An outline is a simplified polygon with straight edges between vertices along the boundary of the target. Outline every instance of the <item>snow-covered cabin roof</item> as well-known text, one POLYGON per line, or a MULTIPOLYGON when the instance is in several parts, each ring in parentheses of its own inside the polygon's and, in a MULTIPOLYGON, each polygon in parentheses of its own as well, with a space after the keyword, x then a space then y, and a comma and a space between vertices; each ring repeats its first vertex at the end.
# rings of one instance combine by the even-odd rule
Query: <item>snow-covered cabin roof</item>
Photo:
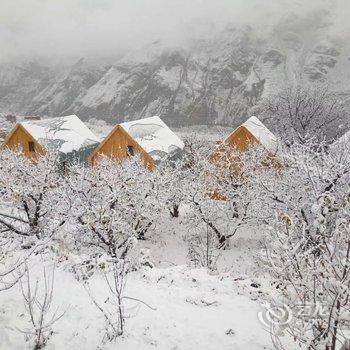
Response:
POLYGON ((341 150, 339 149, 346 150, 350 150, 350 130, 344 134, 333 142, 330 146, 331 149, 336 149, 341 150))
POLYGON ((53 149, 66 154, 75 151, 77 151, 83 148, 100 142, 98 139, 86 125, 75 115, 70 115, 68 116, 58 117, 56 118, 22 122, 20 124, 37 142, 47 149, 53 149))
POLYGON ((275 153, 277 150, 277 140, 273 133, 256 117, 252 116, 244 123, 241 126, 246 128, 268 151, 275 153))
POLYGON ((335 141, 333 144, 346 143, 350 143, 350 130, 348 131, 335 141))
POLYGON ((147 118, 118 124, 155 160, 159 160, 166 156, 177 152, 184 148, 184 142, 157 116, 147 118))

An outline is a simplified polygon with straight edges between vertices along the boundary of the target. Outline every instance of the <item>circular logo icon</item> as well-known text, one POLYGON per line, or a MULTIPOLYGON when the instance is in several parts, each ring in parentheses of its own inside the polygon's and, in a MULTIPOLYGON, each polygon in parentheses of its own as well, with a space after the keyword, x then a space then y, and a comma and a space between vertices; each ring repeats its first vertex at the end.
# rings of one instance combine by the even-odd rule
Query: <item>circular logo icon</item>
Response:
POLYGON ((279 305, 275 305, 265 304, 264 307, 264 311, 260 311, 258 314, 258 318, 261 323, 266 327, 269 328, 272 326, 282 326, 286 325, 290 323, 292 319, 292 312, 290 308, 286 305, 285 304, 279 305))

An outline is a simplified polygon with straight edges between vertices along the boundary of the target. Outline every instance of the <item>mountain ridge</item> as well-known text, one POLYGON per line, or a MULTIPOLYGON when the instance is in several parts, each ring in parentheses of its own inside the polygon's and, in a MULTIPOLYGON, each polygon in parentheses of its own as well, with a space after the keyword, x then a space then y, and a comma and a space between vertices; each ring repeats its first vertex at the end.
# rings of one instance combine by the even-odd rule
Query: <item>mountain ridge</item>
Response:
POLYGON ((72 65, 57 68, 37 62, 26 62, 19 65, 12 64, 0 65, 0 111, 45 116, 55 116, 74 113, 83 119, 98 118, 113 123, 159 114, 170 125, 178 126, 204 124, 210 125, 215 124, 227 125, 244 119, 250 109, 263 98, 277 92, 287 84, 304 83, 326 83, 347 100, 350 95, 350 75, 349 71, 350 47, 343 41, 329 34, 330 28, 326 13, 320 12, 309 18, 289 14, 270 31, 269 35, 263 35, 250 26, 232 26, 213 37, 191 42, 187 45, 175 47, 166 46, 160 40, 125 56, 108 66, 82 58, 72 65))

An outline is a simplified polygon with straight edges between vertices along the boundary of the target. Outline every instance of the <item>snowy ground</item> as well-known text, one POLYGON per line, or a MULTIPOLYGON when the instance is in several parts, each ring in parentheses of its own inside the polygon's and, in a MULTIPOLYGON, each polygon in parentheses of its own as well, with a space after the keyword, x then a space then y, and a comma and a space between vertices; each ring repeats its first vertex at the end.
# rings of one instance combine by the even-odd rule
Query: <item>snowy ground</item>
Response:
MULTIPOLYGON (((228 274, 211 276, 203 269, 190 270, 185 266, 162 269, 157 268, 142 272, 135 272, 129 276, 125 295, 146 301, 155 311, 137 302, 127 302, 126 313, 131 316, 127 321, 125 335, 113 343, 106 344, 105 349, 121 348, 126 349, 214 349, 272 349, 269 336, 259 323, 257 314, 260 309, 259 303, 240 292, 236 281, 228 274)), ((104 317, 92 304, 82 284, 75 279, 72 273, 57 269, 56 274, 54 302, 62 310, 67 310, 66 315, 53 326, 55 332, 48 344, 47 349, 97 349, 101 342, 104 330, 104 317)), ((16 328, 26 329, 27 323, 27 315, 25 315, 19 287, 15 286, 12 290, 1 294, 1 312, 0 349, 24 349, 24 337, 16 328)), ((90 283, 92 292, 97 299, 106 300, 108 296, 102 276, 95 276, 90 283)))
MULTIPOLYGON (((42 281, 43 265, 48 272, 56 259, 55 284, 53 309, 66 310, 65 316, 53 326, 54 332, 47 345, 47 349, 164 349, 248 349, 252 350, 273 349, 269 334, 258 321, 258 312, 262 310, 261 305, 263 294, 270 289, 268 281, 259 275, 253 257, 260 247, 258 231, 240 232, 233 241, 229 250, 224 251, 219 260, 219 273, 208 273, 205 269, 189 268, 186 264, 186 250, 180 232, 181 224, 175 224, 167 230, 168 240, 158 238, 157 242, 145 241, 142 248, 148 248, 156 267, 152 269, 145 267, 128 275, 126 287, 126 296, 142 300, 154 309, 151 309, 139 302, 129 300, 125 303, 127 316, 125 334, 114 342, 101 345, 105 330, 104 317, 91 301, 85 288, 72 271, 72 265, 81 257, 70 254, 66 255, 67 261, 52 254, 32 257, 29 262, 33 281, 36 275, 42 281)), ((29 344, 25 342, 25 337, 18 329, 26 329, 29 324, 19 285, 7 291, 0 293, 0 350, 30 349, 29 344)), ((92 295, 103 305, 108 298, 108 290, 102 273, 96 272, 89 280, 92 295)))

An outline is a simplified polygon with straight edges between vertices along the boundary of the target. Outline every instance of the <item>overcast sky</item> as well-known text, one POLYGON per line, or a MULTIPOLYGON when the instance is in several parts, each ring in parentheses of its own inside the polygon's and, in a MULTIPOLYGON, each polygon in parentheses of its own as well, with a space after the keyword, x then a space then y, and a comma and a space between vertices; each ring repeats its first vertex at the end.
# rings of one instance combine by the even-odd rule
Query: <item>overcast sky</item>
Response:
POLYGON ((43 57, 53 55, 58 57, 95 55, 102 56, 115 55, 145 45, 154 40, 163 39, 169 42, 180 42, 188 37, 205 35, 205 31, 212 27, 206 26, 210 21, 217 29, 229 23, 244 23, 268 26, 279 19, 282 14, 295 11, 302 13, 321 7, 330 2, 335 2, 333 9, 339 30, 347 29, 350 0, 0 0, 0 59, 12 59, 24 57, 43 57))

